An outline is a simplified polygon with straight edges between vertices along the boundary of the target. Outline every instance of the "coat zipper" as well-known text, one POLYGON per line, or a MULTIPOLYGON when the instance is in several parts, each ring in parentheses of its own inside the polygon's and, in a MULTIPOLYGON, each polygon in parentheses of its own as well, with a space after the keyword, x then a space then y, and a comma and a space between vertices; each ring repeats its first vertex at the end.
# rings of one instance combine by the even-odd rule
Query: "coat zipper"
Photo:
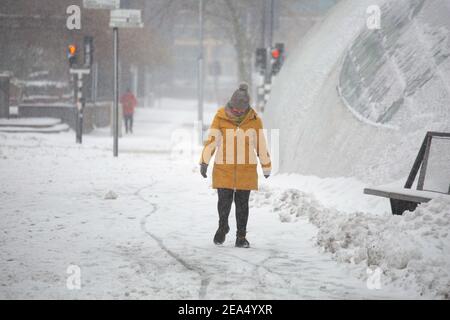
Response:
POLYGON ((237 126, 237 127, 235 139, 234 141, 235 145, 236 148, 235 148, 234 171, 234 189, 236 192, 237 186, 237 135, 240 128, 240 125, 237 126))
POLYGON ((247 118, 245 118, 237 127, 235 141, 236 151, 234 157, 235 155, 234 168, 234 189, 236 192, 237 188, 236 190, 237 182, 236 184, 237 178, 237 143, 237 133, 240 129, 240 126, 242 126, 244 122, 247 118))

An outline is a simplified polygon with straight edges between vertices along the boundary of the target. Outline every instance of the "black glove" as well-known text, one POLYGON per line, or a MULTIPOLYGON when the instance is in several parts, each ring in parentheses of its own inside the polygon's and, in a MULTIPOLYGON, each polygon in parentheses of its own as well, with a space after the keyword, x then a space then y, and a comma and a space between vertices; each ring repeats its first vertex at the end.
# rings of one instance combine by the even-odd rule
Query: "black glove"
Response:
POLYGON ((207 173, 206 175, 207 171, 208 165, 209 164, 203 163, 201 164, 200 165, 200 171, 201 175, 205 178, 207 178, 207 173))

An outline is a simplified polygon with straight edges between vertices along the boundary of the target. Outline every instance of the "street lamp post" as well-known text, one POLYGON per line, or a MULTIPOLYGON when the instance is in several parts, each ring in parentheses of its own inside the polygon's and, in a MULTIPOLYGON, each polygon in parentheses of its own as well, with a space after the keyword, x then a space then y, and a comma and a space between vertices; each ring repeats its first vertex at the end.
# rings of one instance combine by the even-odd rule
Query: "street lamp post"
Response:
POLYGON ((203 93, 204 86, 203 71, 204 73, 203 66, 204 66, 203 43, 204 33, 203 35, 204 23, 203 19, 204 7, 204 1, 200 0, 199 3, 199 45, 198 68, 198 119, 200 135, 200 143, 203 144, 203 105, 204 91, 203 93))
POLYGON ((114 26, 113 31, 113 36, 114 44, 113 42, 114 60, 114 88, 113 92, 114 98, 114 112, 113 123, 114 129, 113 156, 118 158, 118 151, 119 129, 119 35, 118 28, 114 26))

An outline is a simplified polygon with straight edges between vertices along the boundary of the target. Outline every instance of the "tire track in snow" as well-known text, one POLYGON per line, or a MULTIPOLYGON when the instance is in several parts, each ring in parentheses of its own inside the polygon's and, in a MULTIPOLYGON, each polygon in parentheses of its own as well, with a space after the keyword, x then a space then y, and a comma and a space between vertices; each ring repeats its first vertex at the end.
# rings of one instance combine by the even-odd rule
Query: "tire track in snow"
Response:
POLYGON ((186 269, 192 272, 196 273, 200 276, 201 280, 199 292, 199 299, 205 299, 207 292, 208 287, 210 283, 210 277, 205 270, 197 266, 193 265, 182 259, 180 255, 177 254, 168 248, 164 243, 162 239, 147 229, 147 223, 148 219, 156 213, 158 209, 158 205, 146 199, 141 193, 142 191, 151 187, 156 183, 153 180, 152 183, 148 185, 137 190, 134 195, 138 197, 143 201, 149 204, 152 208, 150 212, 141 219, 140 223, 142 231, 153 239, 157 243, 159 247, 180 264, 186 269))

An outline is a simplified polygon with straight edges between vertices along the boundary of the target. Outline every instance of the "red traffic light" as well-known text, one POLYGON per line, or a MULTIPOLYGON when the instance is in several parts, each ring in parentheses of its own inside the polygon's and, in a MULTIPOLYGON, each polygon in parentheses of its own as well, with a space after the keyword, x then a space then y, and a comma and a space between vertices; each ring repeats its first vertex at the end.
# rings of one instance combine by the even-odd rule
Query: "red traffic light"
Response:
POLYGON ((68 47, 68 55, 69 57, 73 57, 75 56, 77 52, 77 48, 76 45, 72 44, 71 43, 68 47))
POLYGON ((278 59, 280 56, 280 51, 277 47, 275 50, 274 48, 271 52, 271 54, 274 59, 278 59))

